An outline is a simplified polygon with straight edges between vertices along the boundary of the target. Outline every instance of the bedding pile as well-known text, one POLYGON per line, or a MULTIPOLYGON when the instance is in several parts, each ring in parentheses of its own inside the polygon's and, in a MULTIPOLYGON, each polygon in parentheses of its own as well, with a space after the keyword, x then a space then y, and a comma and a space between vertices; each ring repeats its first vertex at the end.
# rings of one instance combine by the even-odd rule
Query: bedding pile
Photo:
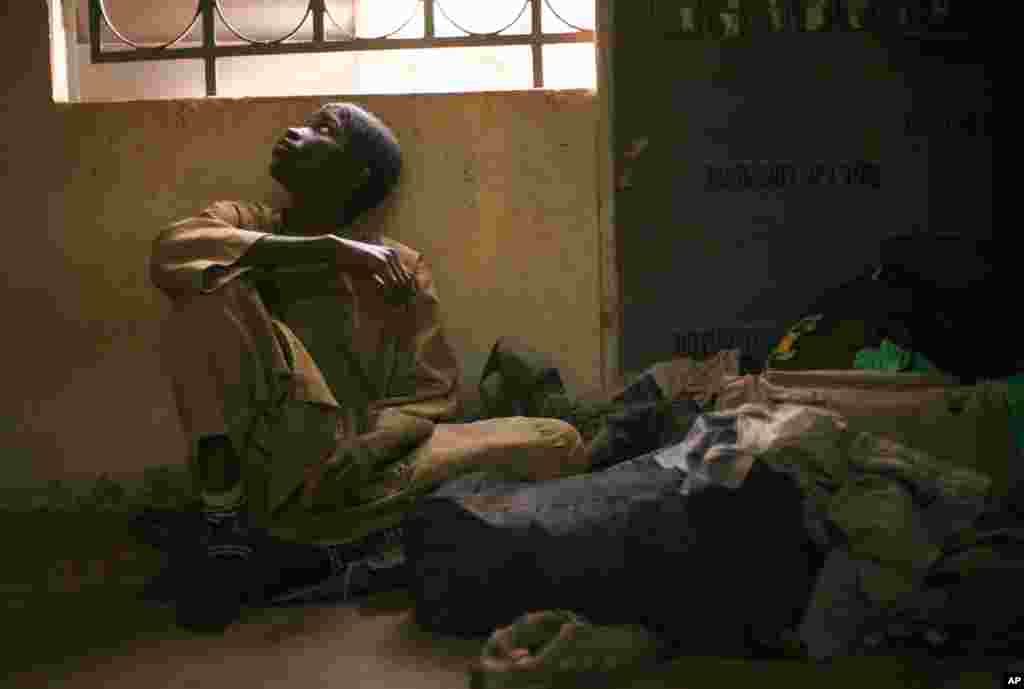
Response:
MULTIPOLYGON (((689 654, 798 656, 814 660, 923 647, 930 655, 997 654, 1024 644, 1024 608, 1017 589, 1024 563, 1024 375, 1014 374, 1013 353, 1001 350, 997 363, 955 352, 951 340, 965 315, 940 306, 942 290, 924 289, 923 268, 909 265, 875 268, 821 298, 782 336, 760 368, 745 368, 740 350, 723 350, 703 360, 683 357, 655 364, 620 391, 587 448, 590 473, 543 483, 514 482, 479 473, 448 483, 422 501, 406 521, 407 547, 421 623, 439 632, 469 635, 529 626, 526 612, 571 610, 604 630, 637 623, 658 639, 656 654, 645 639, 647 654, 663 659, 689 654), (944 324, 921 323, 942 316, 944 324)), ((507 649, 516 658, 530 657, 531 649, 507 649)))

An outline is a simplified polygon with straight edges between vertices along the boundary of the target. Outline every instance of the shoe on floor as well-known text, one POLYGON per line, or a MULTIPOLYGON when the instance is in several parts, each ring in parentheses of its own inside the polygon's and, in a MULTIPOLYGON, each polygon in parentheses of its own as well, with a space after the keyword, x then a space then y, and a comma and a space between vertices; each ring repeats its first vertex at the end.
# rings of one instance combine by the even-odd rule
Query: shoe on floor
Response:
POLYGON ((145 585, 139 596, 142 600, 162 606, 174 606, 178 626, 199 633, 221 633, 231 624, 240 618, 243 605, 261 604, 264 600, 266 586, 276 578, 277 568, 269 536, 262 530, 249 527, 241 520, 235 519, 215 526, 198 517, 182 513, 150 514, 135 520, 141 540, 166 551, 169 558, 166 566, 145 585))

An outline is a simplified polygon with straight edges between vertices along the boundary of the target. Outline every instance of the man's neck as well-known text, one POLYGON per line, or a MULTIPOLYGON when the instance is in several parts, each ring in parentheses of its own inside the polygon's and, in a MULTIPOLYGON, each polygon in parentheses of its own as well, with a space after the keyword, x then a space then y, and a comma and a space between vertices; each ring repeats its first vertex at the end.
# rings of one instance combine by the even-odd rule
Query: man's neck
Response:
POLYGON ((337 222, 337 215, 329 211, 296 204, 282 209, 282 220, 287 234, 312 236, 326 234, 337 234, 342 231, 337 222))
POLYGON ((342 226, 337 223, 335 214, 298 205, 282 208, 281 219, 285 234, 296 236, 313 236, 331 234, 359 241, 370 242, 377 242, 379 238, 379 232, 375 228, 372 218, 365 214, 354 222, 346 226, 342 226))

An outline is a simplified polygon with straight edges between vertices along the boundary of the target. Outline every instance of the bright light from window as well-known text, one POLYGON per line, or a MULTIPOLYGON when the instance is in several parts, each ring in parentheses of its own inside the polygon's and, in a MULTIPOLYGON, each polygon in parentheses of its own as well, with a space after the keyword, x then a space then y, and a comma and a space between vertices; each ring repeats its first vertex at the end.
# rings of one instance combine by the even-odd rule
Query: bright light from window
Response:
POLYGON ((575 29, 594 29, 596 25, 596 2, 592 0, 549 0, 550 4, 542 1, 542 31, 546 33, 557 33, 571 31, 575 29))
POLYGON ((65 30, 63 13, 58 2, 51 0, 48 2, 49 20, 49 29, 51 46, 50 55, 53 98, 55 102, 66 102, 70 100, 67 41, 65 30))
MULTIPOLYGON (((422 3, 417 0, 355 0, 355 25, 356 35, 361 38, 421 38, 424 34, 424 21, 422 3)), ((328 6, 333 14, 332 1, 328 0, 328 6)))
POLYGON ((356 92, 380 94, 397 93, 442 93, 499 90, 526 90, 532 87, 532 59, 530 46, 490 46, 458 48, 434 48, 418 50, 396 50, 361 53, 361 62, 357 77, 356 92))
MULTIPOLYGON (((217 94, 230 97, 263 96, 428 93, 532 89, 534 53, 529 45, 506 46, 445 47, 217 57, 217 94)), ((94 64, 90 62, 86 20, 89 0, 79 0, 79 40, 76 70, 82 101, 201 97, 204 91, 201 60, 173 60, 94 64)), ((327 40, 342 40, 354 30, 357 38, 420 39, 425 33, 424 4, 418 0, 324 0, 331 16, 324 19, 327 40)), ((435 0, 434 35, 439 38, 465 36, 465 30, 482 35, 502 30, 502 35, 529 35, 533 28, 532 6, 524 0, 435 0)), ((160 32, 179 31, 186 20, 183 7, 195 0, 105 0, 113 20, 129 38, 153 44, 168 40, 160 32)), ((227 18, 241 33, 262 41, 287 34, 302 15, 308 0, 221 0, 227 18)), ((546 89, 596 88, 597 77, 593 42, 547 44, 541 47, 543 84, 546 89)), ((594 27, 596 0, 550 0, 541 2, 541 30, 545 33, 569 33, 594 27)), ((220 45, 241 44, 218 20, 217 39, 220 45)), ((199 46, 199 26, 178 47, 199 46)), ((293 40, 310 40, 312 19, 293 40)), ((105 43, 105 50, 115 49, 117 44, 105 43)))
POLYGON ((441 0, 435 6, 435 33, 439 36, 456 36, 465 35, 463 30, 475 33, 489 33, 505 29, 504 34, 528 34, 531 30, 531 14, 529 5, 523 0, 489 0, 485 2, 478 0, 441 0))
POLYGON ((567 43, 543 46, 544 84, 545 89, 560 89, 581 88, 596 89, 596 60, 594 43, 567 43))

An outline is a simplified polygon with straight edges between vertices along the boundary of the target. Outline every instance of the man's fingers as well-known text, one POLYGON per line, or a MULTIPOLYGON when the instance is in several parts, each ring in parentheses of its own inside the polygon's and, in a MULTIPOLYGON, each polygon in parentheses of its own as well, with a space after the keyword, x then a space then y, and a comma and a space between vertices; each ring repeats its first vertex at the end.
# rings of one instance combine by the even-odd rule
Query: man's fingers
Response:
POLYGON ((413 279, 411 274, 400 261, 396 257, 395 262, 399 279, 399 286, 406 290, 411 290, 413 285, 413 279))
POLYGON ((388 262, 389 273, 394 286, 401 287, 404 285, 403 270, 400 264, 397 260, 393 258, 388 262))
POLYGON ((404 264, 398 263, 401 268, 401 272, 404 279, 403 282, 407 287, 412 288, 414 284, 414 280, 413 276, 411 272, 405 269, 404 264))
POLYGON ((397 263, 396 271, 398 280, 396 286, 403 300, 411 299, 418 291, 415 279, 411 273, 400 263, 397 263))

